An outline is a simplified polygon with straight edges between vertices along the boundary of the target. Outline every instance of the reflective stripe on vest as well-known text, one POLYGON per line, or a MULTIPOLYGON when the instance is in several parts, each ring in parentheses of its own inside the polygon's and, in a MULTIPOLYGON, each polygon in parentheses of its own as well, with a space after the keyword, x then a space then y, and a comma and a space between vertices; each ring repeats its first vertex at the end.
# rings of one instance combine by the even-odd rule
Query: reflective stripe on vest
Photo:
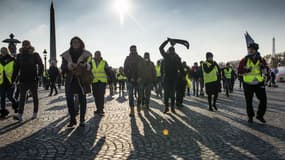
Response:
POLYGON ((92 72, 94 77, 93 82, 94 83, 100 82, 99 81, 103 83, 107 83, 107 76, 105 70, 105 66, 106 62, 103 60, 102 60, 100 61, 98 66, 96 66, 96 62, 94 60, 92 63, 92 72))
MULTIPOLYGON (((212 70, 211 72, 207 73, 204 71, 204 67, 202 67, 203 72, 204 82, 205 84, 208 83, 214 82, 218 80, 217 73, 218 73, 218 69, 216 65, 212 70)), ((210 63, 206 62, 204 62, 209 68, 211 65, 210 63)), ((204 66, 203 64, 202 66, 204 66)))
POLYGON ((260 60, 257 61, 255 65, 250 58, 249 60, 248 58, 246 65, 247 68, 251 68, 251 72, 247 73, 246 72, 243 76, 243 80, 245 83, 252 84, 256 84, 260 83, 264 81, 264 77, 262 76, 262 72, 260 66, 260 60))
POLYGON ((231 79, 232 75, 232 69, 230 68, 222 70, 224 71, 224 77, 227 79, 231 79))
POLYGON ((14 66, 14 61, 10 61, 9 63, 4 66, 1 64, 0 65, 0 85, 3 84, 4 80, 4 73, 5 71, 5 75, 9 82, 12 83, 12 77, 14 66))
POLYGON ((156 65, 155 67, 156 71, 156 77, 161 77, 161 69, 160 65, 156 65))

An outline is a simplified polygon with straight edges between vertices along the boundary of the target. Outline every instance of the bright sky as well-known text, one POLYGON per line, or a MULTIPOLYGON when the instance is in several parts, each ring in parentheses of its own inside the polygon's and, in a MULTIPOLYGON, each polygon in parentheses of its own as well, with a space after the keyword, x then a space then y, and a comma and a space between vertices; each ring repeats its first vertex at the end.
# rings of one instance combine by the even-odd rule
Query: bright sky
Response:
MULTIPOLYGON (((281 52, 285 51, 285 1, 283 0, 79 0, 54 0, 56 16, 57 56, 69 48, 70 39, 74 36, 78 36, 82 38, 86 45, 86 49, 93 53, 97 50, 101 50, 104 59, 106 59, 110 65, 115 67, 122 66, 125 58, 129 53, 129 46, 136 43, 140 55, 147 51, 151 53, 151 59, 155 61, 161 58, 158 48, 161 43, 168 37, 184 39, 190 41, 190 50, 186 50, 186 48, 181 46, 177 46, 177 52, 188 64, 205 59, 205 54, 208 50, 214 53, 214 57, 218 62, 241 59, 246 53, 245 40, 243 35, 247 30, 251 35, 260 45, 260 51, 262 55, 271 53, 272 49, 272 37, 276 36, 276 52, 281 52)), ((45 49, 49 50, 49 18, 50 0, 0 0, 0 39, 2 40, 8 37, 10 33, 14 33, 19 40, 29 39, 37 50, 40 54, 45 49)), ((7 46, 3 42, 0 46, 7 46)))

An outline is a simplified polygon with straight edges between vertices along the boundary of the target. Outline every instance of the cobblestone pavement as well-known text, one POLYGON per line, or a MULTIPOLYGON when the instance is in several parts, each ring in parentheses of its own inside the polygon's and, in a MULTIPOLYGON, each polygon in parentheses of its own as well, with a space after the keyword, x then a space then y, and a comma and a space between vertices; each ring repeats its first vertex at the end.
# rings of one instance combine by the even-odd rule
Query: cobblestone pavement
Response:
POLYGON ((48 97, 48 92, 40 89, 40 114, 38 119, 34 120, 30 120, 32 113, 32 104, 30 99, 25 109, 24 120, 21 124, 14 121, 11 116, 6 119, 0 121, 0 160, 31 160, 36 159, 57 160, 61 160, 65 159, 70 160, 76 159, 80 160, 99 159, 165 159, 169 160, 174 159, 234 159, 238 160, 245 159, 261 159, 266 160, 281 159, 285 159, 285 84, 280 84, 279 88, 268 88, 268 109, 265 117, 268 122, 267 124, 262 124, 255 120, 254 124, 248 124, 245 109, 245 104, 242 90, 238 89, 227 99, 223 92, 220 96, 217 104, 219 111, 210 113, 207 109, 206 97, 186 97, 184 103, 185 106, 177 111, 177 114, 162 114, 163 106, 161 100, 153 96, 151 103, 151 111, 143 110, 141 114, 136 114, 134 119, 128 116, 129 109, 127 101, 118 97, 117 95, 112 98, 106 96, 105 116, 101 118, 93 115, 95 105, 92 97, 88 95, 88 101, 87 124, 85 128, 79 127, 72 129, 67 128, 68 118, 65 98, 63 92, 54 97, 48 97), (166 129, 170 133, 167 135, 162 134, 166 129))

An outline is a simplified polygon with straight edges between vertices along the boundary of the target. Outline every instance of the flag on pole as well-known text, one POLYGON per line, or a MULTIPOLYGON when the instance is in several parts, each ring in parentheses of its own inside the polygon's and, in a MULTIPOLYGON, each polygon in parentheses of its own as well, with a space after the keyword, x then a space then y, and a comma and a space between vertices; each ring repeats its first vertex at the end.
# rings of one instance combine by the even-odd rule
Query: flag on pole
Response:
POLYGON ((247 48, 249 45, 250 44, 255 43, 253 39, 249 34, 247 31, 244 35, 245 35, 245 37, 247 48))

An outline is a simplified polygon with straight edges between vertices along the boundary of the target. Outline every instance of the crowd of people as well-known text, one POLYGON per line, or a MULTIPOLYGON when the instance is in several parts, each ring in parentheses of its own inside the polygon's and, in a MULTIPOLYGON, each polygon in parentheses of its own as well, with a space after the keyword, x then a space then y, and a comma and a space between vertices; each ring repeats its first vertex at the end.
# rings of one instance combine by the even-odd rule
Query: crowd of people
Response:
MULTIPOLYGON (((147 110, 151 108, 150 103, 151 92, 154 91, 156 97, 162 99, 165 107, 163 112, 166 113, 170 112, 175 113, 177 108, 183 107, 183 100, 185 96, 195 96, 197 97, 207 95, 209 111, 218 110, 217 101, 219 93, 224 90, 225 94, 228 98, 234 90, 235 79, 239 79, 241 88, 243 85, 249 124, 253 122, 253 118, 255 114, 252 103, 254 94, 256 95, 260 102, 256 118, 265 124, 264 117, 267 105, 266 90, 265 86, 266 82, 265 76, 271 73, 265 60, 260 56, 258 44, 254 43, 248 45, 248 53, 240 62, 238 68, 229 63, 224 66, 218 65, 214 58, 214 54, 210 52, 206 52, 205 59, 199 62, 195 62, 191 68, 185 61, 184 63, 176 52, 173 40, 169 38, 160 45, 159 50, 162 58, 155 63, 151 59, 151 54, 147 52, 140 56, 135 45, 130 46, 129 54, 126 58, 122 67, 117 70, 108 65, 107 61, 103 59, 101 51, 95 51, 94 55, 86 49, 83 41, 78 37, 73 37, 70 42, 70 46, 61 56, 63 61, 59 69, 55 63, 51 63, 49 69, 45 69, 40 56, 35 50, 30 41, 26 40, 22 42, 22 47, 16 57, 11 56, 8 49, 5 47, 1 48, 0 63, 0 74, 1 118, 7 117, 9 112, 6 108, 6 97, 11 101, 13 109, 15 113, 14 120, 23 121, 24 106, 28 95, 32 95, 34 107, 32 119, 37 118, 39 109, 38 86, 42 84, 45 89, 50 89, 49 96, 58 95, 58 88, 64 83, 65 87, 66 102, 70 119, 69 127, 77 126, 77 115, 79 115, 80 126, 85 127, 86 101, 86 95, 90 93, 93 95, 96 108, 95 115, 104 116, 105 93, 108 85, 110 96, 118 93, 124 100, 126 95, 125 91, 127 90, 130 112, 129 116, 135 117, 135 107, 139 114, 144 107, 147 110), (170 44, 169 49, 165 49, 168 44, 170 44)), ((276 85, 273 80, 272 85, 276 85)))

